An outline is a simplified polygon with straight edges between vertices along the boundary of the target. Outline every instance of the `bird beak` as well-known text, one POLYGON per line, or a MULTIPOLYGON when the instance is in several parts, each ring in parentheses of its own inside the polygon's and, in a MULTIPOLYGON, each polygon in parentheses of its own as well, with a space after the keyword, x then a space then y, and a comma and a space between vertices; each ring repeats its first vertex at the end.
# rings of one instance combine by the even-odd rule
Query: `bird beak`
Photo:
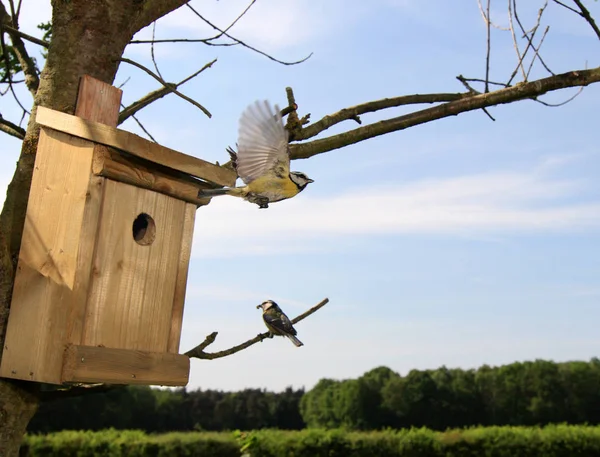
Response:
POLYGON ((256 309, 262 308, 263 305, 262 304, 257 306, 256 305, 256 309))
POLYGON ((314 183, 314 180, 313 180, 309 178, 308 181, 308 183, 314 183))

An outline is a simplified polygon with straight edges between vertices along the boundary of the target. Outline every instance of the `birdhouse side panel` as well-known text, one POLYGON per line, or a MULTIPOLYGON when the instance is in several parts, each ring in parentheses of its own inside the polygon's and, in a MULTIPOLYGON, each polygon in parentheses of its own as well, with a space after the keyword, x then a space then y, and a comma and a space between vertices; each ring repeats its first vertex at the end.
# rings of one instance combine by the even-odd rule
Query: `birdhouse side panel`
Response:
POLYGON ((82 256, 80 246, 82 242, 84 215, 89 195, 90 177, 94 145, 90 142, 56 131, 41 129, 22 239, 0 372, 0 376, 43 382, 59 383, 63 355, 72 308, 85 305, 85 299, 78 304, 75 291, 83 269, 91 263, 91 256, 82 256))
POLYGON ((106 179, 99 225, 98 238, 92 266, 91 281, 86 309, 81 345, 158 352, 167 352, 177 280, 187 203, 159 193, 106 179))

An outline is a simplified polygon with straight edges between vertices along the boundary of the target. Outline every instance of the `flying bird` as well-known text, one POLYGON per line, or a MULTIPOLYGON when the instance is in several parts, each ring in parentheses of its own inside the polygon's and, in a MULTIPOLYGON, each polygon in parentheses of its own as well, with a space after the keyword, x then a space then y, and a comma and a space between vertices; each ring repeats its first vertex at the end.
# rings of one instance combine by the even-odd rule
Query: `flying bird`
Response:
POLYGON ((226 148, 232 159, 232 164, 238 175, 246 185, 239 187, 216 189, 203 189, 198 192, 198 197, 210 197, 222 195, 230 195, 242 198, 263 208, 268 208, 268 204, 291 198, 306 188, 308 184, 314 182, 303 173, 294 171, 290 172, 290 161, 288 141, 288 132, 284 127, 279 107, 275 105, 273 109, 267 100, 261 102, 257 101, 245 109, 240 118, 237 144, 238 148, 237 154, 232 148, 226 148))
POLYGON ((268 300, 257 306, 257 309, 262 308, 263 312, 262 316, 266 326, 272 334, 286 337, 290 339, 294 345, 298 347, 303 346, 303 343, 296 337, 297 333, 288 317, 275 302, 271 300, 268 300))

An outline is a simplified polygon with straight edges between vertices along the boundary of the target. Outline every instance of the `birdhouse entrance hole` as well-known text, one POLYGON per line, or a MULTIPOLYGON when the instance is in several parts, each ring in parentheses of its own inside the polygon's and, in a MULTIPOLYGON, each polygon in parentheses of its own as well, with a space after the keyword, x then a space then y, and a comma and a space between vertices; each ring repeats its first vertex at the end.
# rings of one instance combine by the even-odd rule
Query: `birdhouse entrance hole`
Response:
POLYGON ((132 229, 133 235, 134 240, 140 245, 144 246, 152 244, 154 242, 156 235, 156 225, 153 218, 149 215, 145 213, 140 213, 136 218, 133 223, 132 229))

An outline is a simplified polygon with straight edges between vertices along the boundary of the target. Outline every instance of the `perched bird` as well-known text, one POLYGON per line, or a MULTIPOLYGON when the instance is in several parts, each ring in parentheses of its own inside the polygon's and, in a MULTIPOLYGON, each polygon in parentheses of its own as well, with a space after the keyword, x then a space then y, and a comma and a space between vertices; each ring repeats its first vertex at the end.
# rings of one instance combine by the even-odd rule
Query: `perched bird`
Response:
POLYGON ((231 195, 242 198, 252 203, 256 203, 261 208, 268 208, 268 204, 293 197, 306 188, 308 184, 314 181, 301 172, 290 172, 290 162, 288 142, 288 133, 283 124, 280 110, 276 104, 273 109, 267 101, 257 102, 245 109, 241 116, 239 123, 238 142, 238 153, 227 147, 234 168, 239 176, 246 185, 241 187, 214 189, 204 189, 199 191, 198 197, 210 197, 222 195, 231 195))
POLYGON ((262 308, 263 312, 262 316, 266 326, 272 334, 287 337, 292 341, 294 345, 298 347, 303 346, 303 343, 296 337, 297 333, 288 317, 273 300, 268 300, 257 306, 257 309, 262 308))

